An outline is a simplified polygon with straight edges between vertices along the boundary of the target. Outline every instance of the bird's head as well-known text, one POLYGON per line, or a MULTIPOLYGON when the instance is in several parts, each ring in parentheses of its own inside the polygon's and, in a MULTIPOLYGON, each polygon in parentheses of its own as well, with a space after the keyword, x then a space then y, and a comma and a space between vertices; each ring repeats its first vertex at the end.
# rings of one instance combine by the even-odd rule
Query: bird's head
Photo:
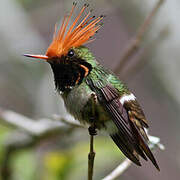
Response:
POLYGON ((64 16, 62 23, 58 31, 57 30, 57 25, 55 25, 55 30, 52 42, 48 48, 45 55, 24 54, 24 56, 34 58, 42 59, 48 62, 51 66, 53 70, 55 79, 56 87, 62 91, 73 86, 82 82, 83 78, 88 75, 92 68, 91 64, 86 61, 90 56, 91 53, 89 51, 84 45, 94 40, 95 39, 91 39, 94 35, 101 27, 104 16, 95 17, 95 16, 90 17, 92 11, 86 12, 88 5, 84 3, 84 5, 75 19, 70 26, 70 21, 76 6, 74 2, 70 13, 68 16, 64 16), (82 17, 83 14, 85 14, 83 18, 82 17))

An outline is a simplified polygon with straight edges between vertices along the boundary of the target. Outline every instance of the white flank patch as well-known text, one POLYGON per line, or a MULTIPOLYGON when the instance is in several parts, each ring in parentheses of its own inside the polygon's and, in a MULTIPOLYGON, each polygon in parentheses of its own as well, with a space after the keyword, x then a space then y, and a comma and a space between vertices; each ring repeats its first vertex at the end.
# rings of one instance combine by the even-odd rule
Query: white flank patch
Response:
POLYGON ((129 95, 123 95, 120 99, 121 104, 123 105, 125 101, 137 100, 136 99, 136 98, 132 93, 129 95))

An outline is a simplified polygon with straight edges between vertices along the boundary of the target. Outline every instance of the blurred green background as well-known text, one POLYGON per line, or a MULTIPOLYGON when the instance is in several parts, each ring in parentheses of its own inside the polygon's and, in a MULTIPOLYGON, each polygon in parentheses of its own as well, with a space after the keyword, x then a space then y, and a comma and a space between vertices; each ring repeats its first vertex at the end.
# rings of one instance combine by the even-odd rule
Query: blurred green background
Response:
MULTIPOLYGON (((142 161, 143 167, 140 168, 133 165, 118 179, 131 180, 129 179, 148 180, 177 180, 180 176, 180 125, 179 120, 180 110, 179 106, 180 102, 179 64, 180 53, 179 49, 180 45, 179 32, 180 28, 179 21, 180 14, 179 10, 180 4, 178 0, 165 2, 156 16, 151 27, 147 33, 142 45, 142 49, 136 53, 129 62, 126 68, 121 72, 119 77, 127 84, 137 97, 143 108, 150 125, 150 134, 160 137, 162 142, 166 148, 163 152, 157 151, 155 155, 162 171, 158 173, 149 161, 148 163, 142 161), (140 66, 133 68, 133 67, 141 61, 140 66)), ((0 11, 0 108, 11 110, 26 116, 34 120, 35 122, 42 118, 52 118, 53 113, 64 117, 68 116, 64 108, 63 103, 57 94, 54 87, 53 77, 49 66, 45 63, 39 60, 34 60, 23 57, 22 54, 26 53, 39 54, 44 54, 52 39, 55 23, 60 22, 66 12, 70 11, 72 4, 72 0, 1 0, 0 11)), ((59 133, 55 132, 39 138, 38 135, 32 135, 26 132, 25 129, 16 127, 4 122, 2 116, 0 119, 0 165, 1 175, 0 179, 5 180, 77 180, 86 179, 87 173, 87 156, 89 148, 89 139, 87 130, 79 128, 71 129, 65 133, 59 133)), ((96 41, 87 45, 97 58, 100 63, 113 70, 117 65, 124 50, 134 35, 157 1, 132 0, 96 0, 90 1, 78 0, 78 7, 80 7, 86 2, 90 2, 90 7, 94 9, 92 15, 98 15, 105 14, 104 26, 99 31, 96 36, 96 41)), ((101 179, 112 171, 117 165, 121 163, 124 157, 108 136, 100 133, 95 139, 95 148, 96 152, 94 178, 96 180, 101 179)))

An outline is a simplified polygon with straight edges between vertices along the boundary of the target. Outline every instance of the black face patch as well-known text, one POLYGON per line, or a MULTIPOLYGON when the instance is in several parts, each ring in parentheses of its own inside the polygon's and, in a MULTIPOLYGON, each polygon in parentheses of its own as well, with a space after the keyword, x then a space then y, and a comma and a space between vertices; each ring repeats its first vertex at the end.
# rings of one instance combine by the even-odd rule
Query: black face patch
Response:
POLYGON ((65 90, 69 90, 77 84, 80 84, 84 78, 86 75, 87 77, 87 69, 89 74, 92 68, 92 66, 84 60, 73 56, 73 58, 68 56, 65 56, 60 59, 55 60, 50 63, 52 69, 54 74, 55 85, 58 91, 64 92, 65 90), (86 71, 85 68, 82 67, 86 67, 86 71), (82 65, 84 66, 81 66, 82 65))

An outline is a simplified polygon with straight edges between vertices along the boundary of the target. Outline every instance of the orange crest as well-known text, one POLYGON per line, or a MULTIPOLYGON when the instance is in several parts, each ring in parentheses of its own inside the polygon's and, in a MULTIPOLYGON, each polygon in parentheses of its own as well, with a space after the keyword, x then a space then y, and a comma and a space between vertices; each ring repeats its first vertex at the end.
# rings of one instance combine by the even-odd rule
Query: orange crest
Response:
POLYGON ((101 25, 100 22, 102 21, 103 17, 103 16, 98 17, 92 16, 94 17, 89 17, 91 13, 91 11, 88 12, 81 22, 77 25, 76 25, 78 21, 88 6, 86 3, 82 8, 80 12, 72 24, 69 28, 69 30, 67 27, 72 16, 74 10, 76 6, 76 3, 73 3, 73 6, 69 16, 65 16, 61 25, 60 29, 56 32, 57 27, 55 25, 55 30, 53 40, 46 52, 46 56, 49 58, 54 57, 61 57, 62 55, 66 55, 69 49, 73 47, 78 47, 82 45, 91 41, 93 40, 88 40, 100 29, 101 25))

